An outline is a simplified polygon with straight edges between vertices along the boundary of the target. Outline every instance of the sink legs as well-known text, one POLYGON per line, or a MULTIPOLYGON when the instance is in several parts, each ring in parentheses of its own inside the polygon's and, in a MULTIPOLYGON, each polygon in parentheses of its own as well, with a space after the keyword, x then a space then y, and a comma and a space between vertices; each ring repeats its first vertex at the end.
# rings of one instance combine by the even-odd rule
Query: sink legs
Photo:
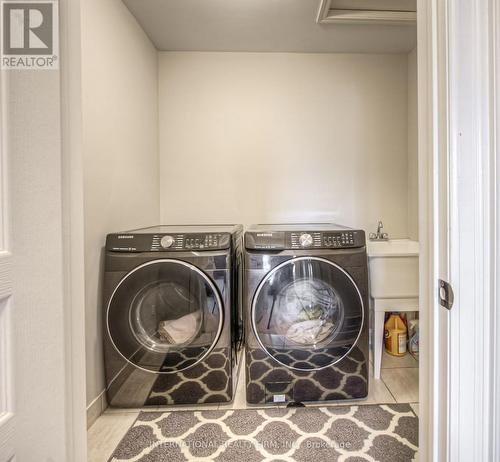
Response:
POLYGON ((382 350, 383 346, 384 330, 384 325, 385 311, 375 311, 374 322, 374 334, 373 338, 374 348, 374 379, 380 379, 381 370, 382 350))

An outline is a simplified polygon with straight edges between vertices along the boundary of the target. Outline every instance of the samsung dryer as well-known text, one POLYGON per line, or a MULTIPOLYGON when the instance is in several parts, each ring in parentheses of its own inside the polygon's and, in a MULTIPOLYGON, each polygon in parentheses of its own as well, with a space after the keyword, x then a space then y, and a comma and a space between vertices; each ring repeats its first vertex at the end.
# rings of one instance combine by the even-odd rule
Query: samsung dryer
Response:
POLYGON ((233 396, 233 381, 236 358, 238 324, 238 289, 237 285, 238 263, 241 257, 242 226, 224 225, 205 225, 201 226, 160 226, 107 235, 103 291, 105 366, 108 402, 113 407, 139 407, 153 405, 211 403, 231 401, 233 396))
POLYGON ((246 402, 254 404, 335 400, 352 400, 366 398, 368 393, 368 291, 367 260, 364 231, 350 229, 336 225, 314 224, 283 225, 258 225, 250 227, 245 234, 244 265, 244 308, 246 333, 246 402))

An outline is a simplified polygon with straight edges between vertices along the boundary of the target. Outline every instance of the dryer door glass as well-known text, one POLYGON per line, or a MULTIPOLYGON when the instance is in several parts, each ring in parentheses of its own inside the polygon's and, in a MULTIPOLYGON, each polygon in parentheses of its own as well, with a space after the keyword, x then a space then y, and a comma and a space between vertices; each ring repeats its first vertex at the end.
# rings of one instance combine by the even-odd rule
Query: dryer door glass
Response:
POLYGON ((122 279, 111 298, 107 310, 107 326, 110 337, 117 351, 128 361, 138 367, 155 372, 168 373, 178 372, 191 367, 200 362, 214 347, 220 335, 223 321, 222 301, 214 283, 205 273, 188 263, 175 260, 157 260, 138 267, 122 279))
POLYGON ((364 320, 363 300, 355 283, 346 271, 334 263, 324 259, 312 257, 300 257, 286 262, 273 269, 258 286, 252 305, 252 324, 254 332, 261 346, 277 361, 283 365, 294 369, 308 371, 321 369, 333 365, 347 355, 356 344, 361 334, 364 320))

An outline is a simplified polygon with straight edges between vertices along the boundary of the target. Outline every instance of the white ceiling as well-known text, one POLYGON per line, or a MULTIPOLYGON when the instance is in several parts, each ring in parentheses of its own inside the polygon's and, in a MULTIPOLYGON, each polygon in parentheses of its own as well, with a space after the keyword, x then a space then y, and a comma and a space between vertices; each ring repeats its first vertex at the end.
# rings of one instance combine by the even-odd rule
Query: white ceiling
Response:
POLYGON ((168 51, 244 51, 267 52, 340 52, 393 53, 408 52, 416 46, 416 25, 346 24, 316 24, 319 5, 319 0, 123 0, 158 49, 168 51))

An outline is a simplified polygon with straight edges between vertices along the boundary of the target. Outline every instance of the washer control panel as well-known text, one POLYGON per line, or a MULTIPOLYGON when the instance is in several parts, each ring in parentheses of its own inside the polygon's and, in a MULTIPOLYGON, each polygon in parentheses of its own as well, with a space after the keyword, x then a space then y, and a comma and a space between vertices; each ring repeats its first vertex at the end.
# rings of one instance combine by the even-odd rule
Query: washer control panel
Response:
POLYGON ((357 231, 337 231, 335 232, 311 232, 313 233, 303 232, 296 233, 294 232, 289 234, 289 238, 290 248, 294 249, 307 248, 337 248, 356 247, 360 245, 356 237, 357 231))
POLYGON ((111 234, 107 236, 106 247, 107 250, 119 252, 150 252, 173 251, 199 251, 224 250, 230 248, 231 236, 229 233, 187 233, 157 234, 132 234, 125 233, 121 234, 111 234))
POLYGON ((343 230, 321 231, 309 231, 306 229, 303 230, 290 232, 286 231, 258 232, 247 232, 245 235, 245 245, 247 249, 263 250, 310 249, 330 249, 357 248, 366 246, 365 234, 363 230, 343 230))

